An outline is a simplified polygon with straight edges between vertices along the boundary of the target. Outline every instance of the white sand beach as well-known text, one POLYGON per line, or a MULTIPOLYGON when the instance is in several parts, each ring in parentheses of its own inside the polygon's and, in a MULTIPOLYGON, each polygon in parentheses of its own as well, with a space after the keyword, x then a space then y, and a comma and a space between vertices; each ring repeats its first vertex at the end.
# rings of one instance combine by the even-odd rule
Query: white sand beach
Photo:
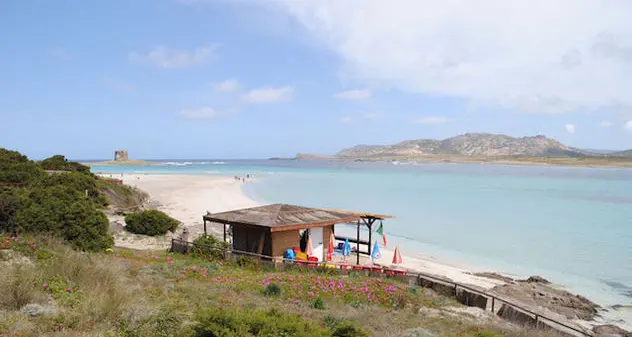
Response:
MULTIPOLYGON (((157 203, 159 209, 182 222, 183 226, 188 228, 192 238, 203 234, 203 227, 202 216, 207 212, 219 212, 242 208, 258 206, 256 202, 248 198, 242 191, 243 182, 230 177, 205 175, 137 174, 113 174, 113 178, 120 178, 127 184, 138 188, 150 194, 150 201, 157 203)), ((430 257, 426 258, 420 254, 408 254, 402 251, 403 267, 439 276, 446 277, 458 282, 477 286, 484 289, 489 289, 504 282, 502 281, 471 275, 471 271, 438 261, 430 257)), ((116 236, 116 245, 136 249, 163 249, 168 246, 170 238, 154 238, 134 235, 124 232, 116 236)), ((376 262, 389 266, 394 252, 389 248, 381 248, 382 258, 376 262)), ((219 235, 223 228, 208 225, 209 232, 219 235)))

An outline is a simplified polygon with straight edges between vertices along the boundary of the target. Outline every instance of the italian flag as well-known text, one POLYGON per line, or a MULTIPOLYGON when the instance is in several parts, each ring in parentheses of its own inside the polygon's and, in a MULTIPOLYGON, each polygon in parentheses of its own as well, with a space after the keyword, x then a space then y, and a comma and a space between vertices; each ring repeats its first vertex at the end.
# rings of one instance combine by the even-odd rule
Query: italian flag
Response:
POLYGON ((387 241, 386 236, 383 231, 383 225, 380 221, 380 224, 376 231, 376 232, 382 236, 383 243, 386 248, 387 241))

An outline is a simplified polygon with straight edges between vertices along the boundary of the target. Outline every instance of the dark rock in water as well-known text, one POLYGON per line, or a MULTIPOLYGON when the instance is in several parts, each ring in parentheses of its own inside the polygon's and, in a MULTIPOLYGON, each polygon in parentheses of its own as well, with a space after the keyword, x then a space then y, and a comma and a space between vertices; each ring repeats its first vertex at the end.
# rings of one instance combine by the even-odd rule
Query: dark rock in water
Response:
POLYGON ((632 337, 632 332, 629 332, 622 329, 616 326, 612 325, 600 325, 602 326, 597 326, 593 328, 593 331, 596 335, 596 337, 632 337))
POLYGON ((547 280, 542 277, 535 275, 537 276, 530 276, 528 279, 524 280, 519 280, 519 282, 533 283, 546 284, 551 284, 551 282, 547 280))
POLYGON ((627 305, 615 304, 617 305, 613 305, 611 308, 618 311, 623 310, 632 310, 632 305, 627 305))

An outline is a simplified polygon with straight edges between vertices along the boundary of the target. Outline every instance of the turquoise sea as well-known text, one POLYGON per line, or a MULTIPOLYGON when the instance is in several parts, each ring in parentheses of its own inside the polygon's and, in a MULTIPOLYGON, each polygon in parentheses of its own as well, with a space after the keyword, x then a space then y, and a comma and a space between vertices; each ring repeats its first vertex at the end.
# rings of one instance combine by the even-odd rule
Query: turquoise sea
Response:
POLYGON ((482 270, 495 271, 516 276, 540 275, 606 307, 632 304, 632 169, 550 167, 477 164, 446 164, 351 163, 307 161, 227 160, 223 161, 162 161, 160 166, 94 166, 93 172, 119 173, 124 172, 178 174, 252 175, 257 179, 244 185, 245 192, 255 200, 268 203, 278 202, 364 211, 395 215, 395 219, 384 221, 384 227, 391 244, 399 244, 405 260, 406 254, 423 253, 448 261, 482 270))

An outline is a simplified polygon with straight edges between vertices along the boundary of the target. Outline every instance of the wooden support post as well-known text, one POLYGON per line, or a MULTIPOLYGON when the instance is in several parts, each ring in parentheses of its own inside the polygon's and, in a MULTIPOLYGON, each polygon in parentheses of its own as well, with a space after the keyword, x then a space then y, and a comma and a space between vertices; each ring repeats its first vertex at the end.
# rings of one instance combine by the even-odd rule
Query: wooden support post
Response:
POLYGON ((226 243, 227 236, 226 225, 227 224, 223 224, 223 230, 224 228, 223 237, 224 243, 226 243))
POLYGON ((492 296, 491 301, 492 302, 491 305, 491 310, 493 314, 495 311, 495 297, 492 296))
POLYGON ((207 219, 203 218, 204 222, 204 234, 206 237, 207 233, 207 229, 206 220, 207 219))
POLYGON ((266 232, 264 231, 262 231, 259 243, 258 251, 257 253, 259 256, 257 260, 259 262, 260 258, 261 260, 262 251, 263 253, 263 248, 265 241, 266 232))
POLYGON ((369 256, 371 256, 372 244, 372 226, 375 221, 375 219, 371 217, 367 223, 367 225, 369 232, 369 238, 368 243, 369 241, 368 248, 368 252, 369 256))
POLYGON ((357 234, 356 249, 357 261, 357 265, 361 264, 360 263, 360 221, 358 221, 357 224, 357 234))

